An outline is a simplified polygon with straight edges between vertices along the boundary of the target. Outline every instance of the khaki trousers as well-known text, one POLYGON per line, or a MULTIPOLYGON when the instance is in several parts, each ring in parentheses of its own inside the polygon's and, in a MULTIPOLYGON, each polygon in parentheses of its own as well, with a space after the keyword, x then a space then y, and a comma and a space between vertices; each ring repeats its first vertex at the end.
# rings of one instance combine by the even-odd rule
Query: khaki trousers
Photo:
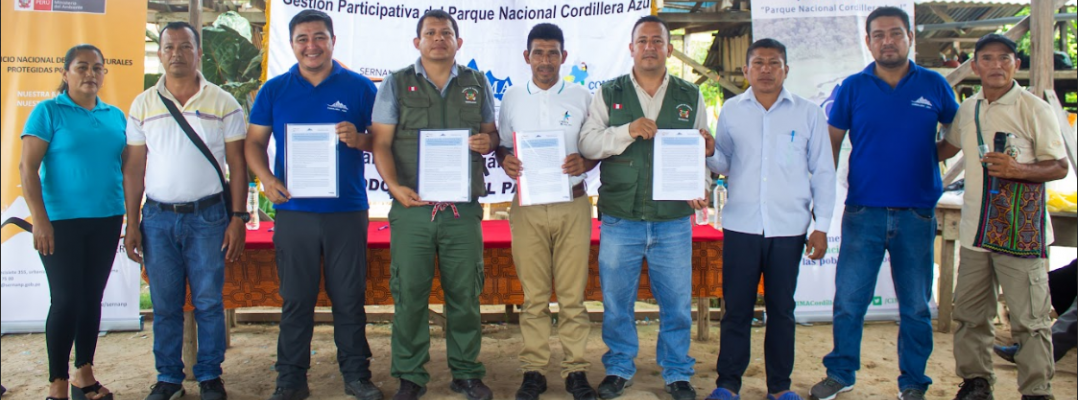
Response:
POLYGON ((997 294, 1001 286, 1010 314, 1012 338, 1021 347, 1014 359, 1017 365, 1019 390, 1022 395, 1051 395, 1051 380, 1054 375, 1054 364, 1051 337, 1050 298, 1045 260, 1019 258, 1001 254, 977 252, 964 247, 960 250, 960 263, 955 294, 954 318, 959 324, 953 341, 957 375, 963 379, 984 378, 994 384, 992 349, 995 337, 993 321, 997 314, 997 294))
POLYGON ((563 378, 572 372, 585 371, 590 363, 585 359, 586 343, 590 328, 590 320, 583 302, 588 279, 591 225, 591 204, 587 196, 577 198, 571 202, 544 205, 520 206, 516 197, 509 213, 511 226, 513 259, 525 297, 520 323, 523 340, 523 348, 519 355, 524 372, 544 372, 550 361, 551 316, 549 306, 553 288, 556 292, 559 306, 558 335, 564 352, 561 364, 563 378))

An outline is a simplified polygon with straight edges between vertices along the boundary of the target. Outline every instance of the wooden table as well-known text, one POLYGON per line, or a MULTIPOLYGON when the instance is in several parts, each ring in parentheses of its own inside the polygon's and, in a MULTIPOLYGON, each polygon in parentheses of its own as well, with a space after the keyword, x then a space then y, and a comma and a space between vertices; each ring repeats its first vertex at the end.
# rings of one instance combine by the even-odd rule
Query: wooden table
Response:
MULTIPOLYGON (((235 319, 234 309, 245 307, 281 307, 283 303, 278 291, 279 286, 272 235, 273 222, 263 222, 258 231, 248 231, 246 249, 238 261, 226 264, 223 292, 226 311, 226 326, 231 327, 235 319)), ((519 305, 523 303, 524 295, 512 261, 510 228, 507 220, 483 221, 485 282, 480 299, 481 304, 519 305)), ((722 298, 722 232, 706 225, 693 227, 692 257, 693 261, 693 297, 699 297, 698 320, 698 337, 706 339, 708 334, 707 323, 709 316, 708 298, 722 298)), ((366 305, 386 305, 394 303, 389 288, 390 247, 388 222, 370 222, 368 227, 367 276, 366 305)), ((584 298, 593 301, 602 299, 598 269, 599 222, 593 219, 588 282, 584 298)), ((184 329, 184 361, 190 379, 190 366, 194 365, 197 352, 196 326, 188 292, 184 329)), ((645 261, 638 291, 638 299, 652 299, 645 261)), ((434 279, 430 300, 431 304, 443 304, 443 297, 439 279, 434 279)), ((331 306, 323 285, 318 298, 317 306, 331 306)))
MULTIPOLYGON (((942 237, 940 257, 940 275, 938 284, 939 308, 937 328, 939 332, 949 333, 951 329, 954 305, 953 300, 955 280, 957 271, 955 262, 959 237, 959 229, 961 218, 961 205, 940 203, 936 209, 938 232, 942 237)), ((1063 212, 1050 213, 1055 238, 1055 242, 1050 246, 1078 247, 1078 214, 1063 212)))

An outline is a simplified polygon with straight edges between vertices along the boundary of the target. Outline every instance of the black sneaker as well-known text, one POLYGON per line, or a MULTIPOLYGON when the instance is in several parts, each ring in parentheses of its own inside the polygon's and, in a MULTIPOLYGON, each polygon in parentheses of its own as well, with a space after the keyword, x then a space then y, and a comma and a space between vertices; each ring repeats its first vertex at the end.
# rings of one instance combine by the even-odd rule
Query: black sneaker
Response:
POLYGON ((566 377, 565 382, 566 391, 573 395, 574 400, 597 400, 597 395, 595 391, 590 385, 585 372, 580 371, 571 373, 566 377))
POLYGON ((515 396, 515 400, 538 400, 540 394, 545 392, 547 389, 547 382, 545 377, 542 373, 535 371, 524 372, 523 380, 515 396))
POLYGON ((994 399, 991 386, 987 380, 983 378, 965 379, 960 385, 960 389, 953 400, 992 400, 994 399))
POLYGON ((219 377, 214 379, 205 381, 199 383, 200 391, 200 400, 227 400, 228 397, 225 389, 223 380, 219 377))
POLYGON ((151 387, 151 392, 144 400, 177 400, 185 395, 185 391, 182 385, 159 381, 151 387))
POLYGON ((625 388, 631 387, 633 383, 631 379, 628 380, 615 375, 608 375, 601 382, 598 387, 598 396, 602 399, 613 399, 621 396, 624 392, 625 388))
POLYGON ((673 397, 674 400, 695 400, 697 395, 695 390, 688 381, 677 381, 666 385, 665 391, 673 397))
POLYGON ((848 386, 830 377, 828 377, 823 380, 812 387, 810 391, 810 400, 831 400, 836 398, 838 394, 850 391, 853 389, 853 385, 848 386))
POLYGON ((416 400, 426 393, 426 388, 415 383, 401 378, 399 389, 393 397, 393 400, 416 400))
POLYGON ((1052 396, 1043 395, 1031 396, 1023 395, 1021 398, 1023 400, 1052 400, 1055 398, 1052 396))
POLYGON ((277 387, 273 395, 268 400, 302 400, 307 399, 310 395, 309 388, 301 388, 297 389, 289 388, 277 387))
POLYGON ((376 386, 368 379, 361 379, 354 381, 345 383, 345 394, 353 397, 358 400, 382 400, 384 396, 380 389, 376 386))
POLYGON ((453 379, 450 385, 450 389, 455 392, 465 395, 468 400, 491 400, 493 396, 491 389, 484 384, 480 379, 453 379))

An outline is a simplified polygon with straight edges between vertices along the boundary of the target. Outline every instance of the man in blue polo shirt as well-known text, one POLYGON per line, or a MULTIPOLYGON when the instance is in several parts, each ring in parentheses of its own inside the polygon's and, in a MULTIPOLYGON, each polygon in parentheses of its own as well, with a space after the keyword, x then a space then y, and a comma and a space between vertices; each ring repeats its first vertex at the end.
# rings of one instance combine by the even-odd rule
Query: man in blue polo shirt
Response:
POLYGON ((371 149, 370 137, 356 130, 370 126, 376 88, 369 79, 343 68, 331 58, 335 39, 331 17, 321 11, 304 10, 290 21, 290 41, 298 62, 290 71, 266 82, 259 93, 251 114, 246 152, 254 164, 251 168, 263 183, 267 197, 276 204, 277 214, 274 239, 283 306, 277 355, 277 388, 271 400, 301 400, 310 396, 306 375, 310 365, 310 344, 313 332, 314 314, 321 278, 321 265, 324 258, 325 286, 333 306, 334 332, 339 367, 344 379, 346 393, 360 400, 382 399, 381 391, 371 383, 370 360, 372 355, 365 333, 366 252, 368 217, 362 151, 371 149), (340 141, 337 147, 338 167, 338 198, 292 198, 285 184, 284 156, 287 152, 285 136, 287 124, 335 124, 340 141), (268 167, 267 144, 271 133, 276 141, 275 176, 268 167))
POLYGON ((885 252, 889 252, 893 278, 901 317, 898 344, 900 400, 922 399, 932 380, 925 375, 926 364, 934 345, 929 304, 933 274, 934 239, 936 230, 934 207, 942 192, 938 161, 936 134, 939 123, 947 128, 955 116, 958 106, 951 87, 940 74, 915 65, 908 57, 913 35, 907 13, 896 7, 881 7, 872 12, 866 20, 866 42, 875 60, 864 70, 845 79, 840 87, 829 118, 831 140, 836 163, 842 142, 848 130, 852 147, 849 160, 848 193, 842 223, 842 241, 836 273, 833 325, 834 349, 823 359, 828 377, 811 389, 811 398, 819 400, 834 399, 839 393, 852 390, 860 361, 864 318, 872 298, 885 252))

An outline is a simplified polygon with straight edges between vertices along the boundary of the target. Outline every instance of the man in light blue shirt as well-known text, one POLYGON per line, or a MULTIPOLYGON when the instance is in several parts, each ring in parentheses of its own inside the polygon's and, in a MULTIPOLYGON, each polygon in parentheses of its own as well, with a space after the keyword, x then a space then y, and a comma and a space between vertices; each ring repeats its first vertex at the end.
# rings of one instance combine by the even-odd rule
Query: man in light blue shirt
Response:
POLYGON ((706 161, 710 171, 728 176, 729 196, 723 212, 724 241, 726 249, 737 249, 723 253, 723 290, 727 309, 721 324, 720 352, 718 358, 716 388, 707 399, 724 400, 739 399, 742 377, 750 361, 751 325, 760 277, 763 273, 766 310, 768 315, 765 345, 768 399, 799 400, 800 396, 790 390, 795 341, 794 298, 802 252, 814 261, 822 258, 827 248, 827 231, 830 226, 835 202, 835 170, 825 114, 819 106, 784 89, 783 83, 788 71, 785 46, 774 39, 762 39, 749 46, 746 57, 745 75, 751 86, 748 91, 726 102, 720 114, 716 132, 716 152, 706 161), (814 231, 805 238, 814 216, 814 231))

